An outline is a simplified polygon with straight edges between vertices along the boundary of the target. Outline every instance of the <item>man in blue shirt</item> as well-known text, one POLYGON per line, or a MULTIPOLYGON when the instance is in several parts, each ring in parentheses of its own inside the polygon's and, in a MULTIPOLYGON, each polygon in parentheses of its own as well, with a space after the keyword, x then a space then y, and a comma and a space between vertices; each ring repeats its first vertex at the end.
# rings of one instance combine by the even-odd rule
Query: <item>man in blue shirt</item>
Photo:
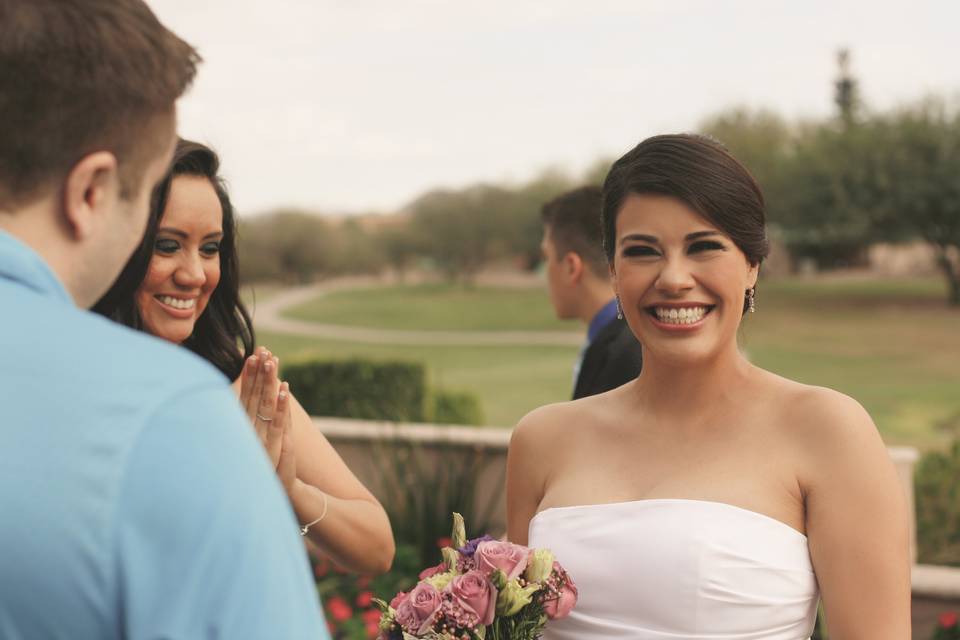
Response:
POLYGON ((636 378, 641 371, 642 353, 640 345, 623 319, 619 317, 601 237, 601 190, 591 185, 565 193, 544 205, 541 213, 544 226, 544 236, 541 244, 551 301, 559 319, 580 319, 587 326, 587 338, 574 369, 573 399, 608 391, 636 378))
POLYGON ((0 634, 4 640, 76 639, 328 638, 294 517, 262 449, 221 374, 192 354, 84 311, 109 287, 144 232, 151 189, 164 173, 173 149, 176 99, 192 81, 198 59, 192 48, 164 28, 140 0, 18 0, 0 3, 0 120, 5 126, 0 151, 0 475, 0 634))

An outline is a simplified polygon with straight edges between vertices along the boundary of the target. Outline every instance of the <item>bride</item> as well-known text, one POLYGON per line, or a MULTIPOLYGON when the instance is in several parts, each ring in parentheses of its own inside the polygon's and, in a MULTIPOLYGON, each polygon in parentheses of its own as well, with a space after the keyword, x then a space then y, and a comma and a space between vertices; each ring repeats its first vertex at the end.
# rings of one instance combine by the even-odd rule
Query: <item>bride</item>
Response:
POLYGON ((605 394, 539 408, 523 418, 513 434, 508 459, 508 535, 513 542, 551 549, 578 584, 579 602, 569 617, 549 624, 544 640, 619 638, 801 640, 812 633, 820 596, 831 640, 910 638, 910 568, 906 501, 884 446, 868 414, 856 401, 835 391, 793 382, 752 365, 737 348, 737 331, 745 313, 754 310, 760 264, 767 253, 763 196, 749 173, 720 144, 696 135, 665 135, 647 139, 614 163, 604 184, 603 222, 605 247, 622 312, 643 347, 644 370, 638 379, 605 394))

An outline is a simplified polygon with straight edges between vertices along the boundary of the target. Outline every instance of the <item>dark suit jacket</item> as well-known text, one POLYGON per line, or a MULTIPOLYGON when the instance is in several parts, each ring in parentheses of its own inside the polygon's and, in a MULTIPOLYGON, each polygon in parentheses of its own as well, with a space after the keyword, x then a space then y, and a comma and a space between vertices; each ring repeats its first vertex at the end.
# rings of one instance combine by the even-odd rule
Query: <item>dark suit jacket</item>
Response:
POLYGON ((641 346, 623 319, 615 319, 603 328, 586 350, 574 389, 573 399, 580 398, 608 391, 636 378, 640 373, 642 362, 641 346))

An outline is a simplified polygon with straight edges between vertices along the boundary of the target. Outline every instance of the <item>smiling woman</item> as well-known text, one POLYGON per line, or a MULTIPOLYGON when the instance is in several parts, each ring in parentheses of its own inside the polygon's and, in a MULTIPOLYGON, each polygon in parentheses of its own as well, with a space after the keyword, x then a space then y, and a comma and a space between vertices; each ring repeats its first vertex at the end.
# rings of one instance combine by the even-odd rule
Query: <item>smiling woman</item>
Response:
POLYGON ((210 148, 195 142, 180 139, 177 145, 170 171, 153 193, 148 224, 143 240, 112 287, 92 309, 121 323, 182 345, 209 361, 231 380, 239 378, 245 358, 253 354, 254 334, 251 319, 239 296, 239 270, 236 249, 236 223, 231 201, 219 174, 219 158, 210 148))
POLYGON ((278 377, 279 360, 263 347, 254 352, 254 336, 249 315, 239 298, 236 226, 230 199, 218 174, 219 160, 214 151, 198 143, 179 140, 169 172, 153 194, 148 225, 144 239, 118 279, 94 310, 119 322, 187 348, 216 366, 232 383, 302 526, 301 532, 343 567, 362 573, 379 573, 389 569, 394 547, 389 521, 381 505, 352 473, 278 377))
POLYGON ((223 236, 223 210, 211 182, 205 177, 184 174, 172 180, 162 225, 157 229, 154 251, 146 276, 137 293, 137 306, 146 330, 152 334, 180 344, 189 338, 195 325, 206 309, 212 293, 218 286, 221 276, 219 253, 223 236))
POLYGON ((752 309, 759 267, 767 252, 764 201, 755 179, 717 142, 697 135, 666 135, 647 139, 613 164, 603 186, 604 242, 613 283, 627 323, 642 345, 644 366, 639 378, 607 393, 540 408, 523 418, 513 433, 509 450, 507 493, 509 538, 518 543, 551 548, 578 583, 580 599, 573 613, 546 630, 545 640, 600 640, 613 637, 754 638, 796 640, 811 635, 821 594, 831 637, 895 640, 909 636, 910 576, 907 508, 895 470, 869 416, 855 400, 833 391, 788 380, 753 365, 739 349, 737 335, 745 313, 752 309))

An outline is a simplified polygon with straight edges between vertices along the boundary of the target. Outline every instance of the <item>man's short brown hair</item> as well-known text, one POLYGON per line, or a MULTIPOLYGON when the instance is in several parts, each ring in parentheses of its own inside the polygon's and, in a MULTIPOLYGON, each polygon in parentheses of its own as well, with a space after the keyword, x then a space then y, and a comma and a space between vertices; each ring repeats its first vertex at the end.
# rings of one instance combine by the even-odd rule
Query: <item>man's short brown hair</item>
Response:
POLYGON ((110 151, 117 157, 122 195, 128 197, 137 191, 148 164, 169 143, 174 103, 192 81, 200 58, 192 47, 164 27, 141 0, 0 0, 0 125, 3 131, 0 143, 0 207, 22 204, 39 195, 41 190, 62 179, 81 158, 95 151, 110 151))
POLYGON ((602 278, 608 277, 608 267, 602 244, 601 206, 602 196, 600 188, 595 186, 585 186, 565 193, 543 205, 541 216, 559 258, 570 252, 578 254, 594 274, 602 278))

